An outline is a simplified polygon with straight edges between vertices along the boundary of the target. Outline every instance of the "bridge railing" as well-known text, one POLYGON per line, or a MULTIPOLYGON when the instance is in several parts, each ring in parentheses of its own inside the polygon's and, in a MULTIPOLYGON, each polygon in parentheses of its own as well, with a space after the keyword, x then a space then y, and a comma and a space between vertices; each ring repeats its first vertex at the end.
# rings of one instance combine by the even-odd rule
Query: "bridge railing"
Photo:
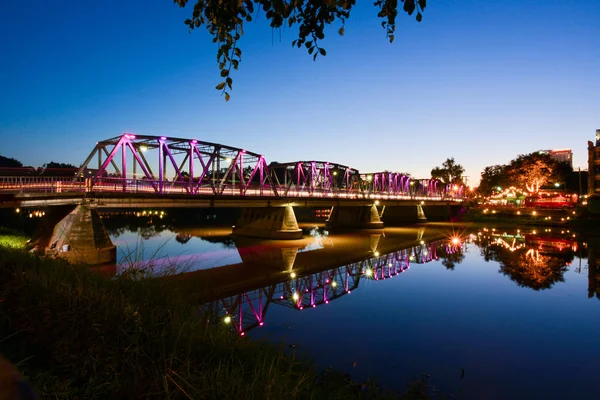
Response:
POLYGON ((0 192, 9 193, 52 193, 75 192, 84 192, 86 189, 86 180, 82 178, 74 181, 72 177, 33 177, 19 176, 15 177, 5 176, 0 178, 0 192))
POLYGON ((77 192, 103 192, 112 193, 204 195, 268 197, 303 198, 343 199, 356 200, 409 200, 424 201, 429 200, 456 201, 462 199, 462 193, 445 191, 426 193, 416 190, 400 193, 387 190, 358 190, 354 188, 331 188, 323 189, 317 188, 289 187, 284 190, 278 185, 263 184, 255 183, 205 181, 201 182, 173 181, 166 181, 112 177, 89 178, 53 177, 0 177, 0 192, 9 193, 54 193, 77 192))

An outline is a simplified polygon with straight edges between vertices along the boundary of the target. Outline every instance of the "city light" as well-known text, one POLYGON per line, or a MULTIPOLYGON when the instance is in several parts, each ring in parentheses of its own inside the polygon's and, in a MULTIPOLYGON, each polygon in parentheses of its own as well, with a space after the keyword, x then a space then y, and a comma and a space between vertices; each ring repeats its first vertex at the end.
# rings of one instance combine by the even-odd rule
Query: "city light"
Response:
POLYGON ((223 320, 224 323, 227 324, 231 323, 231 318, 228 314, 228 316, 225 316, 223 320))

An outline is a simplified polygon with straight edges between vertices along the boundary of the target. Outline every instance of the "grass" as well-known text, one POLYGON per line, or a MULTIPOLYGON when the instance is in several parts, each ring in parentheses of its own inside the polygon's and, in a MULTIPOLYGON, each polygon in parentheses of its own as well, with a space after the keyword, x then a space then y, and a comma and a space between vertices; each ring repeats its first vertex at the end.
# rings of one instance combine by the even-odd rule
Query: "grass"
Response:
POLYGON ((0 226, 0 248, 17 249, 25 249, 29 237, 27 237, 17 231, 16 231, 0 226))
POLYGON ((125 274, 112 280, 93 273, 86 267, 70 265, 61 260, 40 258, 19 249, 26 241, 13 233, 10 239, 1 239, 0 254, 0 351, 18 367, 43 398, 56 399, 156 398, 161 399, 221 399, 230 398, 259 399, 330 399, 365 398, 427 399, 427 384, 424 380, 413 383, 404 394, 386 392, 373 382, 355 384, 346 375, 330 370, 319 372, 311 363, 286 354, 276 347, 231 334, 224 326, 216 327, 196 318, 190 302, 160 279, 132 279, 125 274))

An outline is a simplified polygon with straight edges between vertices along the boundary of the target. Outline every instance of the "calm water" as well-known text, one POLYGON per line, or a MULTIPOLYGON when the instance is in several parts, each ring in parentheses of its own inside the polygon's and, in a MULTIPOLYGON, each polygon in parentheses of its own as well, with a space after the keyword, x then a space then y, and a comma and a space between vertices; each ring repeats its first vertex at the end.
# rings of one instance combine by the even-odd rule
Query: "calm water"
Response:
POLYGON ((596 273, 596 255, 600 250, 600 237, 583 236, 560 228, 536 228, 464 227, 430 224, 423 228, 394 228, 376 233, 337 234, 307 227, 304 240, 280 243, 233 239, 230 228, 217 226, 177 229, 155 218, 153 223, 133 224, 109 217, 105 220, 114 243, 119 246, 119 261, 124 264, 135 249, 143 248, 145 259, 153 258, 159 269, 176 262, 188 271, 175 282, 201 288, 208 282, 210 293, 199 309, 217 323, 229 323, 235 333, 281 343, 292 351, 306 352, 323 367, 330 366, 349 373, 357 381, 374 376, 388 388, 401 389, 413 377, 429 374, 434 385, 444 392, 465 399, 499 399, 532 398, 557 399, 600 398, 600 272, 596 273))

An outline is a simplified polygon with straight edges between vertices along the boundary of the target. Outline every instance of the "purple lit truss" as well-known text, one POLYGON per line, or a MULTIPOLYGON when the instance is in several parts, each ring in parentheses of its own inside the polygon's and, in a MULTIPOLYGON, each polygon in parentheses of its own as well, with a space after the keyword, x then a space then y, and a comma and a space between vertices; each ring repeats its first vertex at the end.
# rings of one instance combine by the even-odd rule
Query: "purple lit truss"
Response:
POLYGON ((120 136, 98 142, 73 179, 73 184, 80 183, 79 178, 84 178, 86 191, 104 191, 143 192, 163 194, 178 193, 193 195, 222 195, 294 197, 298 196, 317 197, 338 197, 355 198, 367 195, 377 196, 426 197, 441 199, 460 199, 463 195, 463 186, 445 185, 434 179, 414 179, 404 174, 385 171, 369 174, 362 174, 357 170, 344 165, 323 161, 302 161, 266 164, 265 156, 234 147, 191 139, 141 135, 125 133, 120 136))
POLYGON ((243 195, 247 194, 258 195, 271 194, 271 188, 267 166, 264 156, 241 149, 218 144, 189 139, 124 134, 121 136, 98 142, 76 175, 81 176, 84 170, 89 170, 93 159, 97 158, 97 167, 93 175, 93 187, 99 190, 106 190, 112 187, 116 190, 141 192, 203 194, 220 195, 229 190, 232 194, 243 195))

